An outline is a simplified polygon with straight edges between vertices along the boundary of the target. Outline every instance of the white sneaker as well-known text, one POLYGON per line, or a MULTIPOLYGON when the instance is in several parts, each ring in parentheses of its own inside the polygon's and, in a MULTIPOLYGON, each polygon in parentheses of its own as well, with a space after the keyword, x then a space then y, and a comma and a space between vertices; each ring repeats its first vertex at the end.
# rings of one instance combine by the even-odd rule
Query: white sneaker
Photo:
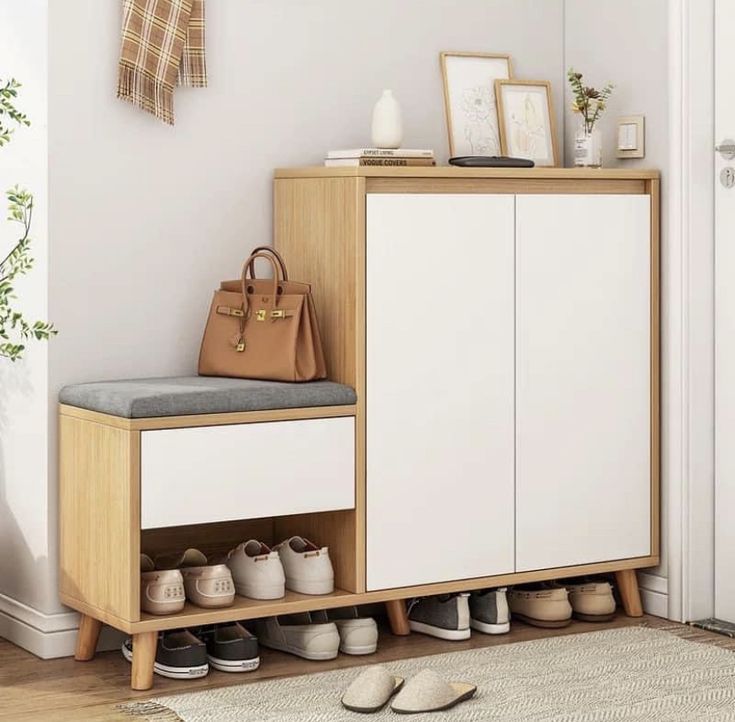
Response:
POLYGON ((295 535, 275 547, 284 569, 286 579, 285 584, 288 589, 298 593, 314 595, 328 594, 334 591, 334 573, 327 547, 319 548, 307 539, 295 535))
POLYGON ((309 612, 291 615, 257 620, 256 625, 256 632, 260 645, 292 654, 310 660, 320 661, 333 659, 337 657, 340 644, 340 638, 336 625, 332 622, 313 622, 309 612))
POLYGON ((237 594, 253 599, 266 600, 282 598, 285 594, 285 574, 278 552, 271 550, 267 545, 255 540, 251 540, 242 543, 228 553, 226 563, 231 572, 237 594))
POLYGON ((361 616, 356 606, 334 609, 327 611, 311 612, 312 621, 331 621, 335 623, 340 637, 340 652, 351 655, 361 655, 372 654, 377 650, 378 638, 378 629, 376 621, 372 617, 361 616))

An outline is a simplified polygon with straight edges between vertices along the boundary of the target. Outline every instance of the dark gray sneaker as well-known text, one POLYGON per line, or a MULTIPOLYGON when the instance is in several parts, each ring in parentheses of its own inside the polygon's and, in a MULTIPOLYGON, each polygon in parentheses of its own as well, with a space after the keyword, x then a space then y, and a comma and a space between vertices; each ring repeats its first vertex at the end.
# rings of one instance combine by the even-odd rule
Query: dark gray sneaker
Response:
POLYGON ((432 596, 415 599, 410 605, 408 613, 410 630, 422 633, 442 639, 455 641, 467 639, 471 636, 468 593, 432 596))
MULTIPOLYGON (((206 645, 187 630, 165 631, 159 635, 154 666, 154 672, 158 675, 174 679, 189 679, 198 678, 208 675, 209 669, 206 645)), ((132 663, 133 649, 132 639, 128 638, 123 642, 121 650, 126 660, 132 663)))
POLYGON ((499 588, 478 591, 471 594, 469 599, 470 619, 471 628, 486 634, 502 634, 510 631, 510 614, 507 599, 507 588, 499 588))
POLYGON ((225 672, 245 672, 257 670, 260 662, 257 638, 237 622, 222 624, 203 628, 196 634, 206 645, 208 659, 210 667, 225 672))

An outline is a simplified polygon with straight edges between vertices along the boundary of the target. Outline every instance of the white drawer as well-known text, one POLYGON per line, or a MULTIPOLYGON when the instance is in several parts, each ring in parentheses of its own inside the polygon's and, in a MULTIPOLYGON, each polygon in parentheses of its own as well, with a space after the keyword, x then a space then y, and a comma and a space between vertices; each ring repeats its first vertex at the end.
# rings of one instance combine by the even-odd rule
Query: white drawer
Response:
POLYGON ((354 417, 332 418, 148 431, 141 432, 141 529, 354 508, 355 492, 354 417))

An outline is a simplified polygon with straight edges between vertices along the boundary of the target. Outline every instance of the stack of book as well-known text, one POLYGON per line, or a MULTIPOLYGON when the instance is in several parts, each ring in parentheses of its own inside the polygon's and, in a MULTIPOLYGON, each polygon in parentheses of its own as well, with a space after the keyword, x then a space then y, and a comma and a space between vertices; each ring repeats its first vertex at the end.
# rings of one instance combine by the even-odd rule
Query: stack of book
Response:
POLYGON ((359 148, 360 149, 339 150, 329 151, 325 160, 325 166, 374 166, 397 167, 420 166, 436 166, 433 150, 425 149, 409 149, 401 148, 397 149, 359 148))

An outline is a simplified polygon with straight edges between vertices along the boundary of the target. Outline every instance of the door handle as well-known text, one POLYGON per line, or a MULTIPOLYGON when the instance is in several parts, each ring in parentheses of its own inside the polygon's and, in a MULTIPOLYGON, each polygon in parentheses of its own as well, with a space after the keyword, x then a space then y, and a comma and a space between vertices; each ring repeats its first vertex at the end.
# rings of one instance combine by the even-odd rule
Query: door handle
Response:
POLYGON ((732 139, 726 138, 720 145, 715 146, 715 150, 721 154, 722 158, 726 160, 730 160, 735 159, 735 143, 732 139))

